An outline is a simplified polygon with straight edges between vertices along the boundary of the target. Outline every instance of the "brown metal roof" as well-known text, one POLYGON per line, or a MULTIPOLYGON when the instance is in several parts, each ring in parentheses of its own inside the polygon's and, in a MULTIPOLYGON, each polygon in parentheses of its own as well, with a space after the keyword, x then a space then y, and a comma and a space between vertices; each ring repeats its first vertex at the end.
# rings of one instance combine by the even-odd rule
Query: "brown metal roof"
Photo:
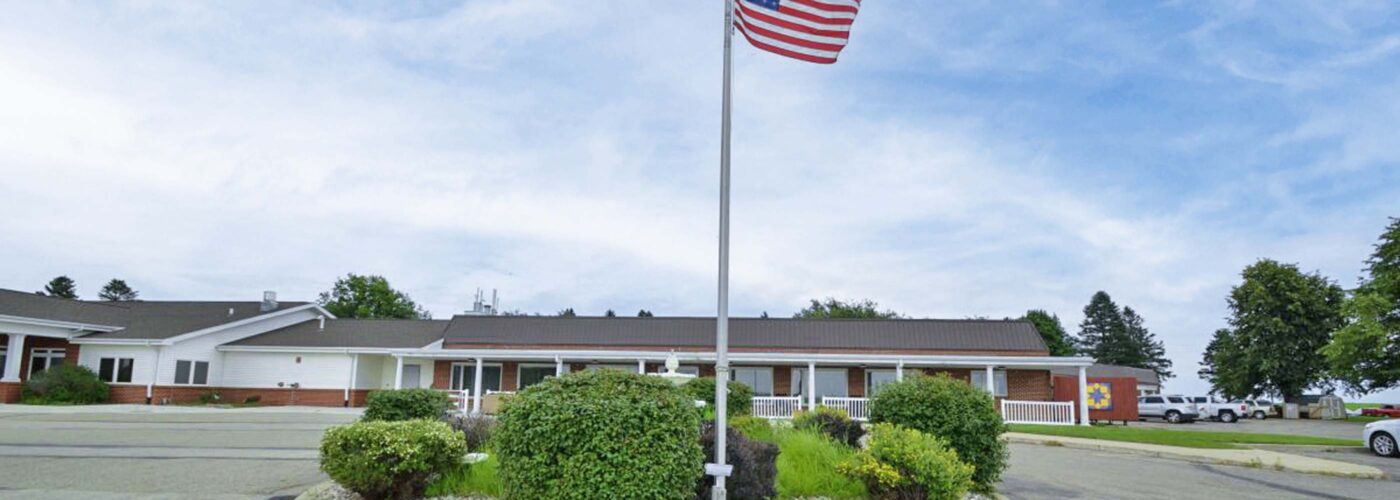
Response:
POLYGON ((442 339, 444 329, 449 322, 444 320, 376 319, 337 319, 327 320, 323 330, 318 321, 307 321, 240 340, 224 345, 237 346, 288 347, 342 348, 347 347, 372 348, 420 348, 442 339))
MULTIPOLYGON (((1032 323, 1015 320, 899 320, 734 318, 730 322, 730 345, 735 348, 957 351, 1011 351, 1044 355, 1048 350, 1032 323)), ((680 348, 714 346, 715 319, 694 317, 642 318, 500 316, 455 316, 444 333, 445 346, 494 345, 537 345, 680 348)))

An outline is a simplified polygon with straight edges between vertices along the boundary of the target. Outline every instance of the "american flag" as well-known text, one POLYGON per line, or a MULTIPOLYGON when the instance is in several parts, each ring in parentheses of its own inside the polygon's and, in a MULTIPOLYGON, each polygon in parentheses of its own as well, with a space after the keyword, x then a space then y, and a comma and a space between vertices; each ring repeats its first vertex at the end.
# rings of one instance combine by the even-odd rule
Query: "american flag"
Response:
POLYGON ((756 48, 792 58, 822 64, 834 63, 840 51, 846 45, 851 27, 860 7, 860 0, 736 0, 734 25, 756 48))

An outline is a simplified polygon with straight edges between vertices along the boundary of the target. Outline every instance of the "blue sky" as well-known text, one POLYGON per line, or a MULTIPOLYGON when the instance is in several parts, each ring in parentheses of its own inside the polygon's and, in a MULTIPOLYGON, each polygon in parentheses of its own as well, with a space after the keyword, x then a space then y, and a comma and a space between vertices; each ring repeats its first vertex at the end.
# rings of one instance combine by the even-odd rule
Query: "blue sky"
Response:
MULTIPOLYGON (((344 272, 383 274, 442 318, 467 307, 474 288, 500 288, 504 308, 548 312, 571 306, 585 315, 645 308, 667 315, 713 314, 719 112, 720 2, 523 2, 289 3, 285 2, 65 4, 29 1, 10 5, 0 23, 0 255, 0 287, 35 290, 55 274, 71 274, 86 297, 111 276, 127 278, 147 298, 255 299, 267 288, 287 299, 311 299, 344 272)), ((736 45, 733 309, 739 314, 791 314, 810 297, 867 297, 915 317, 1016 316, 1033 307, 1056 311, 1073 332, 1090 295, 1101 288, 1142 314, 1176 363, 1172 390, 1202 391, 1193 373, 1210 332, 1224 324, 1226 294, 1242 268, 1261 256, 1296 263, 1351 286, 1388 216, 1400 216, 1400 14, 1390 2, 881 2, 864 6, 843 59, 833 67, 798 63, 736 45)))

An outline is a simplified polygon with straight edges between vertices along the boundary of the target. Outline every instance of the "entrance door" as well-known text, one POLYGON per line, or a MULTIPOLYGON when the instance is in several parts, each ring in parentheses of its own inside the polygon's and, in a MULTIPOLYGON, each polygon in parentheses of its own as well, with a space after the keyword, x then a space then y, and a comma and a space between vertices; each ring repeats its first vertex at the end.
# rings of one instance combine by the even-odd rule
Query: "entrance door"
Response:
POLYGON ((405 364, 403 367, 402 384, 402 388, 420 388, 421 370, 421 366, 414 364, 405 364))

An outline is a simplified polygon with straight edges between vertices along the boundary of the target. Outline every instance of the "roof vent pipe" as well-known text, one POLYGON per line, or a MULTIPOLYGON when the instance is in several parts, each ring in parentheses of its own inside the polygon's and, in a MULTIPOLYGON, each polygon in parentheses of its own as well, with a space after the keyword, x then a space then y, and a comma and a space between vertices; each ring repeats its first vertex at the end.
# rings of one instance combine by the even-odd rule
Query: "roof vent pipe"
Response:
POLYGON ((263 298, 260 307, 260 311, 265 313, 277 309, 278 305, 275 291, 265 291, 263 294, 263 298))

